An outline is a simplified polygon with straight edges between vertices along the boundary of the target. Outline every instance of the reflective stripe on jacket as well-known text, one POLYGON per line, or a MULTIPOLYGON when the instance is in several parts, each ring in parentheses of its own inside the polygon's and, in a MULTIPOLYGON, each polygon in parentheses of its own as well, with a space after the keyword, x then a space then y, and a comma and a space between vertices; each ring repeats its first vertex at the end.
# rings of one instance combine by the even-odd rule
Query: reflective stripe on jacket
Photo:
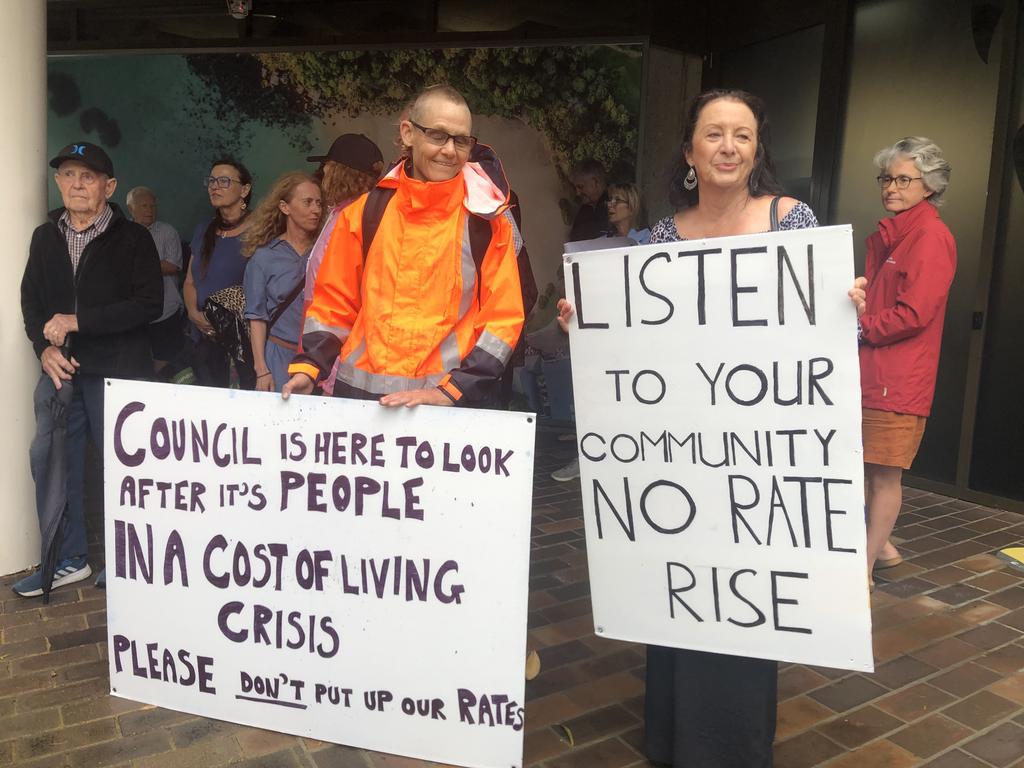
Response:
POLYGON ((910 209, 880 222, 878 231, 868 238, 865 273, 868 280, 866 313, 859 319, 862 331, 860 353, 862 403, 863 407, 899 413, 928 416, 932 406, 947 301, 957 262, 955 241, 933 205, 923 201, 910 209))
POLYGON ((306 373, 318 381, 328 374, 341 350, 336 380, 345 385, 341 390, 377 397, 391 392, 437 386, 456 403, 490 402, 522 327, 524 317, 516 258, 518 233, 507 212, 508 186, 496 158, 488 147, 479 146, 460 174, 448 182, 420 182, 407 175, 404 165, 396 166, 379 184, 396 190, 383 215, 364 262, 362 252, 362 223, 365 194, 340 212, 324 256, 303 327, 302 350, 289 368, 289 373, 306 373), (468 234, 470 214, 490 220, 491 239, 483 258, 474 259, 468 234))

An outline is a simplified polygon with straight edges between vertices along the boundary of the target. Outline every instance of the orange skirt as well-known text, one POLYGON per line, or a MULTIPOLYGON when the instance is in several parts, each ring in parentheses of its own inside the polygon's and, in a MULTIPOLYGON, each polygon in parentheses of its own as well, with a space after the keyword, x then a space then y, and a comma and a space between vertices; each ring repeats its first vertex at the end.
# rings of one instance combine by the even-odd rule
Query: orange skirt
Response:
POLYGON ((924 432, 927 419, 922 416, 862 408, 862 423, 864 462, 879 465, 909 469, 918 451, 924 432))

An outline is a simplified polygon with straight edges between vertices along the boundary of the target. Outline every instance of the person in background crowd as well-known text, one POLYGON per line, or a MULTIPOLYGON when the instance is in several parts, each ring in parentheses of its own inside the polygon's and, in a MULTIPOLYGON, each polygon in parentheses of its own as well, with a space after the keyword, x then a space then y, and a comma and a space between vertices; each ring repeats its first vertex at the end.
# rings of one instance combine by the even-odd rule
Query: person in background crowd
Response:
MULTIPOLYGON (((776 661, 648 645, 645 706, 645 746, 648 759, 653 763, 704 768, 770 768, 776 724, 777 670, 776 661)), ((682 209, 652 227, 651 244, 817 226, 813 211, 802 202, 781 195, 769 150, 769 128, 763 102, 752 94, 735 90, 713 90, 702 93, 691 103, 685 125, 680 168, 673 183, 672 202, 682 209)), ((864 278, 858 278, 848 294, 860 315, 865 310, 864 278)), ((565 328, 574 309, 564 300, 559 303, 559 321, 565 328)))
POLYGON ((521 331, 523 313, 516 257, 520 239, 508 208, 509 187, 496 155, 472 136, 472 116, 462 95, 448 86, 434 86, 420 93, 400 127, 403 144, 411 148, 407 159, 394 167, 373 190, 341 210, 321 265, 304 326, 302 350, 288 370, 292 377, 281 395, 312 393, 315 383, 330 374, 340 353, 334 395, 377 400, 384 406, 455 405, 491 406, 499 401, 499 380, 521 331))
MULTIPOLYGON (((554 317, 547 318, 544 308, 550 308, 550 303, 538 303, 543 313, 528 324, 532 327, 541 326, 528 335, 524 363, 530 362, 521 379, 535 392, 528 394, 528 399, 537 402, 540 398, 536 373, 539 366, 547 396, 548 410, 551 421, 567 430, 558 436, 559 441, 575 440, 572 375, 568 341, 559 332, 554 317)), ((595 159, 584 159, 571 170, 570 178, 581 203, 574 217, 567 242, 591 240, 605 236, 612 231, 608 219, 607 175, 604 167, 595 159)), ((573 462, 552 474, 553 479, 568 481, 578 476, 572 474, 573 462)), ((553 284, 559 298, 564 298, 565 287, 561 266, 558 267, 553 284)))
POLYGON ((585 159, 573 168, 570 178, 581 203, 572 223, 568 242, 594 239, 606 235, 609 230, 607 198, 607 185, 605 168, 597 161, 592 159, 585 159))
POLYGON ((883 207, 892 216, 879 222, 878 230, 867 239, 866 267, 868 311, 860 318, 861 338, 860 354, 867 519, 868 573, 900 564, 903 558, 889 540, 902 503, 902 470, 910 468, 920 444, 933 400, 946 305, 957 262, 956 244, 937 212, 949 183, 951 169, 940 148, 925 137, 907 137, 880 151, 875 157, 883 207))
POLYGON ((267 196, 258 205, 242 238, 242 254, 250 258, 244 276, 246 307, 244 316, 248 320, 256 379, 255 388, 260 391, 279 391, 288 380, 287 367, 296 353, 302 325, 303 302, 300 298, 306 279, 306 261, 322 220, 321 191, 312 176, 294 171, 278 179, 267 196))
MULTIPOLYGON (((213 162, 209 175, 203 181, 216 214, 213 219, 197 226, 190 244, 192 255, 183 288, 185 306, 193 327, 193 338, 196 342, 195 358, 193 366, 197 384, 209 386, 227 387, 230 380, 230 361, 226 350, 212 339, 213 330, 202 310, 205 301, 213 293, 224 288, 241 284, 247 261, 241 254, 241 236, 246 229, 252 193, 252 176, 243 164, 232 158, 224 158, 213 162)), ((242 389, 252 389, 255 385, 255 373, 247 365, 236 365, 242 389)))
POLYGON ((384 168, 384 159, 379 147, 364 134, 345 133, 334 140, 326 154, 306 157, 307 161, 320 164, 312 176, 323 189, 325 206, 333 208, 368 191, 379 178, 384 168))
MULTIPOLYGON (((314 177, 318 175, 322 188, 324 205, 327 209, 323 227, 312 249, 307 263, 304 293, 304 307, 311 302, 317 274, 340 211, 355 199, 372 189, 377 182, 384 167, 383 156, 378 146, 363 134, 344 134, 335 139, 326 155, 307 157, 308 161, 321 163, 314 177)), ((328 395, 332 394, 336 372, 336 365, 332 375, 326 376, 321 383, 324 393, 328 395)))
MULTIPOLYGON (((640 245, 648 244, 650 237, 650 230, 641 223, 641 219, 643 206, 638 188, 633 182, 612 183, 607 189, 607 214, 610 227, 609 237, 616 235, 627 238, 640 245)), ((560 373, 560 365, 568 366, 569 361, 567 353, 563 363, 559 358, 550 362, 542 360, 541 366, 545 376, 548 380, 549 393, 553 385, 559 393, 559 387, 567 388, 571 399, 572 389, 571 370, 565 374, 560 373)), ((551 473, 551 478, 560 482, 567 482, 578 478, 580 474, 578 454, 572 461, 551 473)))
POLYGON ((644 220, 644 216, 640 193, 636 185, 631 182, 613 184, 608 187, 608 201, 607 206, 609 223, 614 233, 621 237, 627 238, 640 245, 644 245, 649 242, 651 233, 644 220))
MULTIPOLYGON (((116 205, 108 202, 117 186, 113 163, 103 148, 86 142, 70 144, 50 161, 63 203, 33 234, 21 285, 21 305, 27 334, 43 369, 33 396, 37 430, 30 449, 30 463, 41 524, 44 512, 54 418, 50 405, 62 387, 72 386, 66 436, 67 505, 65 526, 53 576, 53 589, 89 578, 84 500, 85 444, 88 433, 102 456, 103 432, 104 377, 143 378, 153 374, 147 326, 160 315, 163 294, 159 259, 153 239, 144 227, 127 219, 116 205)), ((42 595, 42 575, 39 570, 13 584, 15 594, 28 597, 42 595)))
POLYGON ((182 321, 183 317, 183 298, 178 288, 177 277, 182 268, 182 247, 179 233, 170 225, 157 220, 157 198, 152 190, 144 186, 139 186, 130 190, 126 197, 126 205, 133 220, 148 229, 156 245, 160 261, 164 292, 163 310, 159 318, 149 325, 149 329, 155 374, 159 375, 171 359, 180 352, 184 344, 182 321))

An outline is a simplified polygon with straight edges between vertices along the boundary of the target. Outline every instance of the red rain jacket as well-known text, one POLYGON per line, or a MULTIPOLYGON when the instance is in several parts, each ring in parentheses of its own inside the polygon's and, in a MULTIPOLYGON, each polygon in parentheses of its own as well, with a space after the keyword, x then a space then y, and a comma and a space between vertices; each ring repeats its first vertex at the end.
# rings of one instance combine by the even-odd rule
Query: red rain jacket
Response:
POLYGON ((928 416, 932 406, 947 299, 956 268, 956 247, 953 237, 932 204, 924 200, 912 208, 879 222, 879 229, 867 239, 866 274, 867 280, 867 312, 859 319, 862 331, 860 353, 862 400, 863 407, 899 413, 928 416))

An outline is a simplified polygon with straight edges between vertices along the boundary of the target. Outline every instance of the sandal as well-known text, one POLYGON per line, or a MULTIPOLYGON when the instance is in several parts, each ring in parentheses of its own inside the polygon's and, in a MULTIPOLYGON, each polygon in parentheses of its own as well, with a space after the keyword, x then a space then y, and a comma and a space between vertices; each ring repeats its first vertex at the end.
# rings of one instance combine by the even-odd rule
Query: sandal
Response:
POLYGON ((905 558, 898 554, 895 557, 887 559, 876 559, 874 566, 874 570, 883 570, 895 567, 903 563, 905 558))

